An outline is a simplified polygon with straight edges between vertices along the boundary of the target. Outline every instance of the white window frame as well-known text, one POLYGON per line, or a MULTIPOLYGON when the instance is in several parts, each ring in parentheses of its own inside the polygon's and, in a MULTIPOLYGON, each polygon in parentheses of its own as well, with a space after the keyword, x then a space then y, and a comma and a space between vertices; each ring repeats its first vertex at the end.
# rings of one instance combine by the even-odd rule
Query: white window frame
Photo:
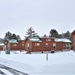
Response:
POLYGON ((48 47, 48 43, 44 44, 47 46, 45 47, 48 47))
POLYGON ((35 43, 35 46, 40 46, 40 43, 35 43))
POLYGON ((13 44, 13 46, 17 46, 17 44, 13 44))
POLYGON ((53 43, 53 47, 56 47, 56 43, 53 43))
POLYGON ((21 45, 24 46, 24 44, 21 45))
POLYGON ((48 42, 52 40, 49 38, 47 38, 46 41, 48 41, 48 42))
POLYGON ((29 51, 30 47, 30 44, 28 42, 27 44, 27 48, 29 51))
POLYGON ((27 47, 30 47, 30 44, 28 42, 27 47))

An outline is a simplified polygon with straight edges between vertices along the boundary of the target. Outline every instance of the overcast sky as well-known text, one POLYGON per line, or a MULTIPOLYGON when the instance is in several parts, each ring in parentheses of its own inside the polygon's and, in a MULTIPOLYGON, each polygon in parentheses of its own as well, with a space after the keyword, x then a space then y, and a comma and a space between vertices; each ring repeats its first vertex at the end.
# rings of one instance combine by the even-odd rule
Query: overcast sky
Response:
POLYGON ((75 0, 0 0, 0 37, 4 37, 5 33, 9 31, 13 33, 15 33, 19 35, 23 38, 25 35, 26 30, 30 27, 33 27, 36 32, 40 35, 41 35, 41 36, 45 34, 49 35, 48 34, 51 29, 55 29, 60 33, 65 32, 69 30, 71 33, 75 28, 75 0))

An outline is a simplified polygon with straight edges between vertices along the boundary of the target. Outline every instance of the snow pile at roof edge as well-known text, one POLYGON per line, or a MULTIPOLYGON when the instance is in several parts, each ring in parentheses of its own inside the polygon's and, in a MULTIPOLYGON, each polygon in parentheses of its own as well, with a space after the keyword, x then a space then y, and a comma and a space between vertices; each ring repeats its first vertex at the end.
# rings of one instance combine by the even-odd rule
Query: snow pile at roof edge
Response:
POLYGON ((5 43, 0 43, 0 46, 3 46, 4 44, 5 43))
POLYGON ((10 42, 8 43, 18 43, 17 40, 13 39, 8 41, 10 42))
POLYGON ((35 42, 42 42, 39 38, 35 37, 31 38, 29 38, 30 41, 35 42))
POLYGON ((64 38, 57 39, 59 38, 55 38, 55 42, 72 42, 68 39, 64 38))

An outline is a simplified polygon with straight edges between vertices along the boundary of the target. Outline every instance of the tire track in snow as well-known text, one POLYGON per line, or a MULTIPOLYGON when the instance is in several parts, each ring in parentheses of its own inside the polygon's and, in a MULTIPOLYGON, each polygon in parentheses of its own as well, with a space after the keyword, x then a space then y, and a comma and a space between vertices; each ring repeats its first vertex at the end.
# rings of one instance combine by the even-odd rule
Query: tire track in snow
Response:
POLYGON ((4 72, 0 70, 0 74, 2 75, 6 75, 4 72))
MULTIPOLYGON (((29 75, 25 73, 14 69, 1 64, 0 63, 0 68, 3 69, 7 70, 8 71, 14 75, 29 75)), ((7 75, 2 71, 0 69, 0 74, 3 75, 7 75)))

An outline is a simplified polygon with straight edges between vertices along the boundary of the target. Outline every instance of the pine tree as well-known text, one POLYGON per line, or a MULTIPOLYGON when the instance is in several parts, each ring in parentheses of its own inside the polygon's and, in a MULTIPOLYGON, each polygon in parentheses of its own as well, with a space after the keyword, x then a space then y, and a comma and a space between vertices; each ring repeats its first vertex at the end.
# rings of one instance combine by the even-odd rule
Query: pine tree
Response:
POLYGON ((31 27, 27 29, 29 30, 26 31, 26 35, 28 35, 28 37, 33 37, 37 36, 37 32, 36 34, 32 27, 31 27))

